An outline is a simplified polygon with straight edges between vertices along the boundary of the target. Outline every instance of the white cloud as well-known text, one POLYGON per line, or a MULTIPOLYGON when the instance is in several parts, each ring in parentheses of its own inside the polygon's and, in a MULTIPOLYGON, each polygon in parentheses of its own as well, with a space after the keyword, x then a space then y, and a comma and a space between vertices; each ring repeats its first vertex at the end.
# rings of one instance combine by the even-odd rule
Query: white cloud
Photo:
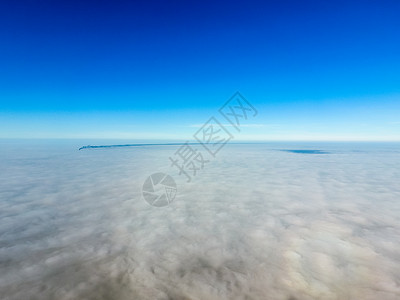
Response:
POLYGON ((15 145, 10 143, 1 147, 0 174, 0 272, 0 291, 3 299, 208 299, 337 300, 341 299, 394 300, 400 298, 400 250, 397 243, 400 232, 400 187, 398 177, 400 162, 398 150, 389 146, 330 144, 317 148, 331 153, 327 155, 306 155, 277 151, 284 148, 312 147, 308 144, 228 145, 198 175, 192 183, 188 183, 171 168, 168 158, 177 150, 171 147, 123 148, 77 151, 79 144, 57 144, 15 145), (156 171, 169 172, 178 182, 178 197, 171 205, 163 208, 151 208, 141 197, 141 187, 146 177, 156 171))

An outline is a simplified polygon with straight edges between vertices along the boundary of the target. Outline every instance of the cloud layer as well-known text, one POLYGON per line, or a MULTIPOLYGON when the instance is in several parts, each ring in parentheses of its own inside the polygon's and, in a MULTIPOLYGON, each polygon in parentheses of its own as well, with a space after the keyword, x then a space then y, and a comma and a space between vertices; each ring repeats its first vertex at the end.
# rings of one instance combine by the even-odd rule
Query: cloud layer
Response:
POLYGON ((297 144, 241 145, 228 145, 189 183, 171 167, 168 157, 174 154, 176 147, 169 146, 91 150, 77 151, 77 145, 68 143, 23 145, 3 142, 0 152, 0 198, 0 292, 3 299, 177 299, 268 299, 287 300, 400 299, 400 248, 397 240, 400 235, 400 154, 396 145, 346 144, 301 145, 297 144), (174 177, 178 185, 178 195, 170 207, 158 208, 150 207, 141 196, 141 187, 147 176, 160 170, 174 177), (325 150, 326 154, 295 153, 281 150, 325 150))

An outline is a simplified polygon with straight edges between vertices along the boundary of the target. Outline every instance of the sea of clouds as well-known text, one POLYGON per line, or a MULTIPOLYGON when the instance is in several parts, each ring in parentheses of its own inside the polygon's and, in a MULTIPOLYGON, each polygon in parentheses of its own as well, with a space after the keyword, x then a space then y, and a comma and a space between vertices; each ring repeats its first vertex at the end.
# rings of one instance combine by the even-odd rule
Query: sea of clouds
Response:
POLYGON ((2 300, 91 299, 207 300, 226 299, 312 300, 390 300, 400 299, 400 144, 331 144, 288 144, 226 145, 197 175, 190 183, 171 166, 169 156, 173 156, 179 146, 159 146, 77 150, 83 143, 76 141, 4 141, 0 145, 0 295, 2 300), (167 207, 153 208, 142 197, 141 188, 148 175, 160 171, 168 173, 176 180, 178 192, 174 202, 167 207), (318 153, 287 150, 322 150, 318 153))

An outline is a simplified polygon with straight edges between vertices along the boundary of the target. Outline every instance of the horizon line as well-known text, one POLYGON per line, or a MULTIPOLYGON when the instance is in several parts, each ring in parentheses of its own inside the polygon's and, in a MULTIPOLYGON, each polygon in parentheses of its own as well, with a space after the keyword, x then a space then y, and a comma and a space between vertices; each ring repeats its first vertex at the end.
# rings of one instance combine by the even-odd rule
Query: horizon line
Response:
MULTIPOLYGON (((161 138, 157 139, 129 138, 88 138, 58 137, 19 137, 15 138, 5 137, 0 137, 0 140, 73 140, 82 141, 86 140, 91 141, 107 140, 122 141, 133 141, 132 145, 145 145, 147 141, 149 145, 162 144, 162 145, 169 144, 173 145, 178 143, 183 144, 187 142, 190 144, 202 144, 189 139, 165 139, 161 138), (163 141, 166 143, 159 143, 163 141)), ((229 144, 242 143, 253 143, 276 142, 400 142, 400 138, 398 139, 380 139, 382 140, 374 139, 311 139, 266 139, 260 140, 256 139, 252 140, 251 139, 245 140, 235 140, 228 142, 229 144)))

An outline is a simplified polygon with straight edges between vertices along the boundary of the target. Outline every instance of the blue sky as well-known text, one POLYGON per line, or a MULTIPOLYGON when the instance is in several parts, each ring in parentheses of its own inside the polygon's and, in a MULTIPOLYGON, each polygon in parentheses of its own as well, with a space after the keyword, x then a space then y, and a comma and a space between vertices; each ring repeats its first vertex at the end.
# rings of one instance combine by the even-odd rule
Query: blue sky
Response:
POLYGON ((272 1, 255 2, 173 1, 19 1, 15 3, 0 3, 0 138, 67 138, 190 139, 198 126, 217 113, 218 109, 235 91, 240 91, 260 112, 235 138, 245 140, 400 140, 400 17, 400 1, 272 1))

